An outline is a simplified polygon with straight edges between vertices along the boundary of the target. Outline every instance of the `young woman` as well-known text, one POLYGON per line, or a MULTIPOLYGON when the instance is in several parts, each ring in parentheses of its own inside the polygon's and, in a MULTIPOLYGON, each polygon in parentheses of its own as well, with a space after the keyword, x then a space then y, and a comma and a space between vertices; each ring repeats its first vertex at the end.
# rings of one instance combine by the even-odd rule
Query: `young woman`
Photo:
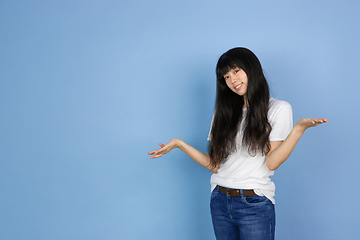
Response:
POLYGON ((165 145, 159 144, 161 148, 147 153, 157 159, 175 148, 179 148, 191 157, 197 163, 214 172, 211 178, 211 184, 212 190, 210 207, 215 235, 218 240, 258 240, 274 239, 275 224, 274 197, 275 186, 270 178, 274 172, 290 155, 300 138, 307 128, 317 126, 327 121, 327 119, 299 119, 294 127, 292 121, 292 110, 290 104, 286 102, 270 98, 268 85, 263 73, 261 65, 254 53, 245 48, 234 48, 223 54, 218 61, 216 68, 217 86, 215 109, 209 136, 209 155, 201 152, 179 139, 175 138, 165 145))

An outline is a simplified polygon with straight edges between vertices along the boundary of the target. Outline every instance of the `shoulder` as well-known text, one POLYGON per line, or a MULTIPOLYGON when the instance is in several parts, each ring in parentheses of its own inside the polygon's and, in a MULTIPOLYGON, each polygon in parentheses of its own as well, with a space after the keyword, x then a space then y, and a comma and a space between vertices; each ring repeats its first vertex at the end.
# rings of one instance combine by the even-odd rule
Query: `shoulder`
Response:
POLYGON ((270 116, 276 114, 283 113, 288 113, 292 114, 292 109, 291 104, 285 101, 272 98, 270 98, 269 103, 269 112, 268 112, 270 116))
POLYGON ((286 108, 291 108, 291 107, 290 103, 287 102, 283 100, 279 100, 274 98, 270 98, 269 103, 269 111, 271 110, 273 111, 277 109, 286 108))

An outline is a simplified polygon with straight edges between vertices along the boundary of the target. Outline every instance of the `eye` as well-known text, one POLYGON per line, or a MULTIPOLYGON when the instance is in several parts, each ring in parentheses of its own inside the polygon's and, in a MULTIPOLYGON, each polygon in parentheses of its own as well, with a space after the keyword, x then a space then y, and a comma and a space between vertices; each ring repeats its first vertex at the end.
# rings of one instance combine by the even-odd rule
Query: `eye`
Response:
POLYGON ((235 74, 239 72, 241 70, 237 69, 235 70, 234 71, 235 74))
POLYGON ((225 81, 226 80, 229 79, 229 76, 224 76, 225 81))

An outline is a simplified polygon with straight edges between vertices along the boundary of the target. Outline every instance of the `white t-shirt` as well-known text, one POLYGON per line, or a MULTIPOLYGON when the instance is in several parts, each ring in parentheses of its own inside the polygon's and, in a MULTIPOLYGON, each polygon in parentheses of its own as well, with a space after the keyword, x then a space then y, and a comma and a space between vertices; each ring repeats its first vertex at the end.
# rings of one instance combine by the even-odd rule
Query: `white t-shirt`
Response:
MULTIPOLYGON (((265 162, 265 156, 261 154, 258 154, 254 156, 249 155, 247 147, 242 147, 242 135, 243 121, 236 139, 238 150, 232 153, 220 167, 217 174, 212 174, 211 179, 211 191, 218 185, 229 188, 240 189, 254 189, 255 193, 260 196, 266 196, 273 203, 275 203, 274 197, 275 193, 275 184, 271 181, 270 177, 274 175, 274 171, 269 170, 265 162)), ((268 116, 269 121, 272 127, 272 130, 269 137, 269 141, 282 141, 286 139, 293 127, 292 110, 291 105, 287 102, 270 98, 268 116)), ((247 109, 244 109, 244 116, 246 113, 247 109)))

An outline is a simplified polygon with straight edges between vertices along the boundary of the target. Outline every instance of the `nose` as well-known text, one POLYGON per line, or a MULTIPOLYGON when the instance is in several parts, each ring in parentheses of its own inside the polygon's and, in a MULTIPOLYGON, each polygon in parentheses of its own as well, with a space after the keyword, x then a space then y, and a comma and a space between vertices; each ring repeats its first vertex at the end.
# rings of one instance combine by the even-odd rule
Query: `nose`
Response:
POLYGON ((234 76, 232 79, 232 83, 235 83, 236 82, 236 78, 234 76))

